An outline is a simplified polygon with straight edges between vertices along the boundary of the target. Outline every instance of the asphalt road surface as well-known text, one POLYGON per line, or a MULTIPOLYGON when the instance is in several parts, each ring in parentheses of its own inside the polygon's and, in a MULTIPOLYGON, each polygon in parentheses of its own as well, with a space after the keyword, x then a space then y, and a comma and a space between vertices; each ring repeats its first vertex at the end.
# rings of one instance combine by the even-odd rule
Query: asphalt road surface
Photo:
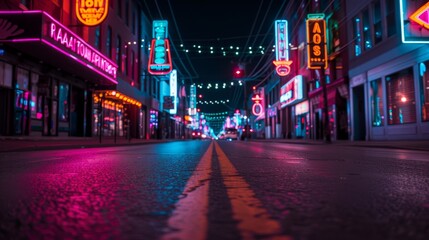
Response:
POLYGON ((309 145, 248 141, 203 141, 195 140, 146 145, 101 148, 0 153, 0 239, 231 239, 402 239, 429 239, 429 152, 407 150, 328 145, 309 145))

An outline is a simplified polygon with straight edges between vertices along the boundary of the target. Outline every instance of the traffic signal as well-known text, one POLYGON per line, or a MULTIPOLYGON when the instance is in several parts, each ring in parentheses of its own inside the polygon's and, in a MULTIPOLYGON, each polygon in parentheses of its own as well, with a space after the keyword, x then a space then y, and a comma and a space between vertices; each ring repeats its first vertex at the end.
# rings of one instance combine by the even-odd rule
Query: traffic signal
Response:
POLYGON ((241 67, 236 67, 235 69, 234 67, 233 76, 234 78, 239 79, 240 79, 244 77, 244 69, 240 68, 241 67))

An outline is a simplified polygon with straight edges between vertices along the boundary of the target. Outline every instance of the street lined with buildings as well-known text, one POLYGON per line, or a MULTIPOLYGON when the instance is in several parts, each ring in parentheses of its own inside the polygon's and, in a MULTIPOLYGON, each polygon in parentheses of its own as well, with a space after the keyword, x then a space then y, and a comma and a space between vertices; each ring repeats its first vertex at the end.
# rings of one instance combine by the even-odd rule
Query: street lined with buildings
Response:
POLYGON ((172 141, 163 143, 83 149, 46 150, 5 152, 0 153, 0 203, 0 236, 7 239, 16 238, 143 239, 253 239, 257 238, 302 239, 426 239, 428 235, 429 197, 429 158, 426 151, 327 144, 299 144, 259 141, 172 141))

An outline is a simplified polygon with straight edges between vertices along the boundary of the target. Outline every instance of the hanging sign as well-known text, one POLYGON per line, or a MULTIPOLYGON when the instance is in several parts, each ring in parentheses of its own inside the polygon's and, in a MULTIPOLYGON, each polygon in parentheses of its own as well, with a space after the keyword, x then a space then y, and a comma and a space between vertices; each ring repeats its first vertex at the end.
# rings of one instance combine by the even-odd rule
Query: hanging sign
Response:
POLYGON ((290 66, 292 62, 293 61, 289 61, 288 42, 288 34, 287 21, 285 20, 276 20, 275 23, 275 42, 276 60, 272 62, 276 67, 276 73, 280 76, 285 76, 289 74, 290 72, 290 66))
POLYGON ((170 95, 172 98, 172 102, 173 106, 170 110, 170 114, 176 114, 177 112, 177 106, 176 102, 177 94, 177 70, 174 69, 170 74, 170 95))
POLYGON ((76 0, 76 15, 79 21, 85 25, 88 26, 95 26, 100 24, 104 21, 107 16, 109 7, 108 0, 76 0))
POLYGON ((172 62, 171 58, 170 47, 168 37, 168 22, 164 20, 154 20, 153 23, 153 33, 152 31, 153 38, 151 44, 149 59, 148 68, 149 73, 156 75, 165 75, 169 74, 172 70, 172 62))
POLYGON ((308 69, 327 69, 327 57, 326 34, 326 23, 324 19, 324 14, 308 14, 306 23, 307 31, 307 42, 308 64, 308 69))
POLYGON ((261 97, 259 93, 257 93, 252 97, 252 101, 255 103, 252 106, 252 111, 253 115, 258 116, 262 115, 264 113, 264 109, 262 104, 263 97, 261 97))

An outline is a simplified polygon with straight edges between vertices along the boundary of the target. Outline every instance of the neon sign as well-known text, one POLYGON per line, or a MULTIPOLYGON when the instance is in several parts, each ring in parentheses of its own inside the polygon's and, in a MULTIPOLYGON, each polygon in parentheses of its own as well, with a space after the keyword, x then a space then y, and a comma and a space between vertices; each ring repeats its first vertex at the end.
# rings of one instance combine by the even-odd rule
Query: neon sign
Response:
POLYGON ((54 22, 51 22, 49 36, 55 43, 59 44, 67 49, 72 52, 76 54, 81 58, 86 60, 92 65, 98 69, 106 73, 115 79, 116 77, 117 68, 114 63, 97 51, 92 48, 92 47, 69 30, 58 24, 54 22))
POLYGON ((95 26, 101 24, 107 16, 108 12, 108 0, 76 0, 76 15, 79 21, 85 25, 88 26, 95 26))
POLYGON ((170 96, 172 97, 173 101, 173 107, 174 108, 170 109, 170 114, 176 114, 177 112, 176 100, 177 96, 177 70, 174 69, 170 74, 170 96))
POLYGON ((292 61, 289 61, 288 42, 287 21, 285 20, 276 20, 275 23, 275 34, 276 60, 272 62, 276 67, 276 73, 280 76, 285 76, 289 74, 291 69, 290 68, 292 61))
POLYGON ((263 98, 258 95, 260 94, 255 94, 255 96, 251 98, 254 102, 254 104, 252 106, 252 112, 255 116, 259 116, 263 114, 263 105, 261 103, 263 99, 263 98))
POLYGON ((31 11, 0 11, 0 16, 5 22, 5 24, 10 24, 16 31, 5 38, 0 40, 0 42, 27 43, 40 43, 44 46, 48 46, 58 52, 96 73, 108 80, 113 84, 117 84, 116 78, 117 70, 117 65, 111 60, 95 49, 81 38, 45 12, 37 10, 31 11))
POLYGON ((168 22, 163 20, 154 20, 153 23, 153 29, 152 33, 153 37, 151 44, 151 51, 150 49, 148 72, 154 75, 164 75, 169 74, 172 70, 172 63, 169 43, 168 36, 168 22))
POLYGON ((421 7, 410 16, 409 18, 413 21, 427 29, 429 29, 429 2, 427 3, 421 7))
POLYGON ((421 0, 420 1, 408 0, 400 0, 400 11, 401 37, 403 43, 419 43, 417 44, 425 43, 429 43, 429 2, 421 0))
POLYGON ((303 99, 303 79, 302 75, 297 75, 292 79, 281 87, 280 92, 280 100, 281 108, 285 107, 299 100, 303 99))
POLYGON ((306 23, 307 31, 307 40, 308 66, 309 69, 327 69, 327 57, 326 34, 326 23, 324 19, 324 14, 308 14, 306 23))

